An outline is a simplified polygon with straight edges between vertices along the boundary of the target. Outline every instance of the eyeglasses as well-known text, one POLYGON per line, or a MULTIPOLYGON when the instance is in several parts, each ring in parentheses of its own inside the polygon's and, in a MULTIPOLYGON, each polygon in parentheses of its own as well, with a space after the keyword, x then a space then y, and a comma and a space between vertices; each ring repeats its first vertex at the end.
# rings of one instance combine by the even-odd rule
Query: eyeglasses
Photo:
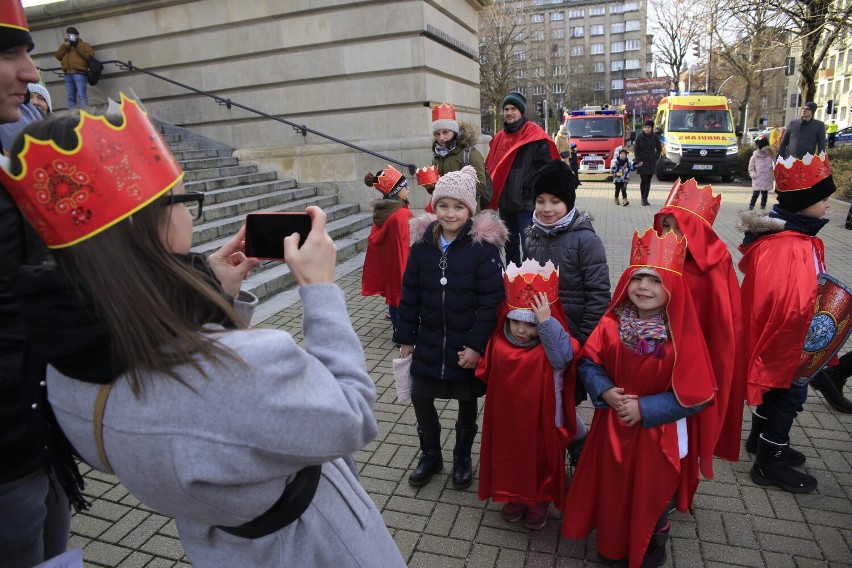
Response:
POLYGON ((165 195, 160 198, 162 205, 165 206, 182 203, 186 206, 195 220, 201 219, 205 194, 201 192, 188 192, 181 194, 171 194, 165 195))

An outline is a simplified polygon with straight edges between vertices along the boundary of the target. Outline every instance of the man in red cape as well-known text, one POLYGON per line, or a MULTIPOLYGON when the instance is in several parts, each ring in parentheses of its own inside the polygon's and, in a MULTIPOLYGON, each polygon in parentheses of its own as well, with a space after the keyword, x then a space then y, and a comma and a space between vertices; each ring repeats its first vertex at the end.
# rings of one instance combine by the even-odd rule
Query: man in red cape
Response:
POLYGON ((810 323, 813 318, 817 292, 817 274, 826 270, 824 245, 816 234, 828 221, 823 218, 828 208, 828 198, 835 190, 826 155, 816 156, 806 155, 804 159, 789 158, 777 161, 774 172, 778 204, 766 215, 756 212, 742 214, 741 225, 745 232, 739 269, 743 272, 742 296, 745 325, 744 347, 747 364, 747 399, 749 404, 756 405, 753 432, 757 455, 750 476, 759 485, 776 485, 789 492, 806 493, 817 489, 817 478, 792 468, 806 462, 804 454, 790 448, 789 432, 808 395, 807 386, 793 384, 810 323))
POLYGON ((504 121, 504 128, 498 132, 491 141, 485 165, 492 178, 493 194, 489 209, 499 209, 500 216, 509 231, 509 237, 505 246, 506 262, 521 263, 521 247, 525 239, 525 229, 531 225, 534 202, 532 195, 532 180, 534 172, 550 161, 560 157, 554 143, 541 127, 525 118, 526 100, 522 94, 512 91, 502 101, 502 114, 504 121))
MULTIPOLYGON (((544 342, 529 348, 517 347, 507 337, 507 316, 522 311, 508 304, 515 295, 512 291, 523 288, 522 280, 528 280, 529 274, 516 276, 518 286, 513 286, 504 273, 507 296, 498 315, 497 326, 477 367, 476 376, 488 385, 480 454, 479 499, 534 508, 536 504, 552 502, 561 510, 565 493, 565 449, 576 433, 576 416, 573 399, 575 375, 574 354, 579 353, 580 345, 576 339, 569 337, 571 358, 566 368, 555 371, 544 342), (557 388, 557 377, 561 382, 561 390, 557 388)), ((552 291, 551 316, 568 335, 567 319, 558 296, 558 272, 554 272, 552 291)), ((535 278, 530 285, 535 291, 545 289, 541 278, 535 278)), ((543 336, 546 321, 538 326, 543 336)), ((541 527, 527 523, 528 529, 541 527)), ((511 521, 516 519, 508 518, 504 509, 504 518, 511 521)))
POLYGON ((698 472, 711 470, 715 431, 701 425, 702 411, 713 399, 716 391, 713 370, 691 296, 682 276, 686 242, 669 232, 661 238, 650 229, 641 238, 635 233, 631 253, 631 263, 620 279, 608 311, 583 347, 577 375, 585 384, 597 410, 566 499, 561 536, 579 540, 597 528, 596 546, 600 556, 608 560, 627 560, 630 568, 663 564, 668 528, 667 514, 672 502, 683 513, 689 510, 698 482, 698 472), (657 276, 670 297, 663 309, 666 337, 656 341, 652 352, 643 352, 641 338, 635 351, 622 338, 624 311, 633 306, 626 293, 633 275, 650 274, 657 276), (623 389, 623 396, 638 396, 642 422, 628 426, 616 410, 605 402, 601 395, 612 388, 623 389))
POLYGON ((742 361, 742 348, 738 343, 742 335, 742 326, 740 288, 729 249, 711 227, 720 209, 721 195, 713 196, 711 186, 699 187, 694 178, 683 183, 679 180, 675 183, 665 204, 654 218, 654 229, 661 234, 671 229, 679 236, 687 236, 688 244, 683 277, 695 302, 695 307, 711 359, 718 389, 715 404, 711 410, 716 414, 719 430, 714 455, 734 463, 739 460, 745 391, 744 365, 742 361))

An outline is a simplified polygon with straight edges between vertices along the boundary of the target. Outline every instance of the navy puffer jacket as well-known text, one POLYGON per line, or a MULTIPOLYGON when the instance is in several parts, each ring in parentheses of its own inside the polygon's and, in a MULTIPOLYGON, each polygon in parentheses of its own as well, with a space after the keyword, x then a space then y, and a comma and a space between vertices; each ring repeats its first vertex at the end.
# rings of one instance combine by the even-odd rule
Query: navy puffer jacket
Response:
POLYGON ((471 219, 444 253, 432 237, 435 215, 422 215, 411 221, 411 234, 414 240, 403 278, 401 300, 398 311, 399 320, 393 337, 396 343, 415 346, 411 368, 411 375, 427 378, 454 381, 474 379, 474 370, 458 367, 458 353, 466 346, 482 354, 496 325, 497 310, 504 297, 500 252, 506 239, 506 228, 497 216, 489 212, 483 212, 471 219), (442 272, 440 264, 445 255, 447 268, 442 272), (442 274, 446 279, 446 285, 441 285, 442 274))

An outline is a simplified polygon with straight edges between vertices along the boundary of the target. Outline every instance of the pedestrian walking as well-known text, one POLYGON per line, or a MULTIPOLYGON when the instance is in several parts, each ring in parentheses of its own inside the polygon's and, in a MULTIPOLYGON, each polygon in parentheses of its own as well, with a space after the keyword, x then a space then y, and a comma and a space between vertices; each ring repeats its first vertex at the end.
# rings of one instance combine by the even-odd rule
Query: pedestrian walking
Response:
POLYGON ((781 139, 779 149, 779 157, 784 158, 791 156, 802 159, 806 154, 818 155, 825 151, 826 141, 826 132, 824 123, 814 118, 817 107, 815 102, 811 101, 802 106, 800 118, 791 121, 787 126, 781 139))
POLYGON ((774 184, 773 168, 774 162, 774 157, 769 149, 769 140, 764 136, 760 136, 755 141, 756 149, 752 154, 749 161, 748 170, 752 183, 752 194, 749 205, 749 210, 753 210, 757 202, 758 197, 760 197, 760 209, 765 210, 768 198, 768 193, 773 190, 774 184))
POLYGON ((829 149, 833 149, 835 145, 836 134, 839 130, 839 126, 833 118, 830 123, 826 128, 827 140, 827 146, 829 149))
POLYGON ((639 172, 640 178, 640 190, 641 202, 643 206, 649 206, 650 204, 648 200, 652 179, 656 171, 656 165, 662 150, 662 143, 658 134, 653 131, 654 125, 654 120, 647 120, 644 124, 642 132, 638 136, 634 146, 634 167, 639 172))
POLYGON ((628 206, 629 202, 627 196, 627 187, 629 183, 629 171, 635 171, 635 167, 631 164, 628 158, 627 150, 622 148, 619 152, 617 156, 613 161, 611 171, 615 188, 614 201, 615 205, 622 205, 619 201, 619 193, 624 201, 623 206, 628 206))

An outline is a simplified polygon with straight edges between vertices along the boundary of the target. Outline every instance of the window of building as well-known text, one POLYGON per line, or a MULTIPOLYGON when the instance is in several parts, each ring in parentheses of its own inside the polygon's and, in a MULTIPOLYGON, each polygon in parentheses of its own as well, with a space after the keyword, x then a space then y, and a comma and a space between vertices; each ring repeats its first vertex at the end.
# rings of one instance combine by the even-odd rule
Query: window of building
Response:
POLYGON ((625 24, 625 31, 639 31, 641 28, 641 22, 638 20, 628 20, 625 24))
POLYGON ((543 77, 544 75, 544 68, 542 67, 535 67, 533 70, 533 76, 536 77, 543 77))
POLYGON ((565 54, 565 50, 564 46, 560 45, 552 45, 552 55, 557 58, 564 58, 565 54))
POLYGON ((537 30, 532 32, 531 37, 531 41, 539 42, 544 40, 544 31, 542 30, 537 30))
POLYGON ((514 60, 519 61, 524 61, 525 59, 525 55, 524 51, 520 50, 515 50, 513 53, 514 60))
POLYGON ((623 12, 639 11, 639 3, 637 2, 625 2, 623 5, 623 12))
POLYGON ((639 50, 640 48, 641 41, 637 39, 633 40, 626 40, 624 43, 624 51, 632 51, 639 50))
POLYGON ((553 21, 560 21, 564 20, 564 11, 555 11, 550 13, 550 20, 553 21))
POLYGON ((560 83, 561 84, 556 84, 552 85, 552 93, 555 94, 562 94, 564 91, 564 85, 560 83))
POLYGON ((571 30, 571 37, 583 37, 584 33, 584 28, 580 26, 576 26, 578 27, 572 27, 571 30))
POLYGON ((800 95, 801 94, 796 93, 790 95, 790 102, 789 106, 790 108, 794 108, 799 107, 800 95))
POLYGON ((515 41, 521 43, 523 43, 525 39, 525 35, 523 31, 521 31, 515 34, 515 41))
POLYGON ((596 16, 605 15, 605 6, 593 6, 589 8, 589 15, 592 16, 596 16))
POLYGON ((576 8, 569 10, 569 18, 583 18, 584 16, 584 8, 576 8))
POLYGON ((520 86, 519 84, 514 90, 514 91, 519 93, 522 95, 526 96, 527 94, 527 88, 524 86, 520 86))
POLYGON ((556 40, 560 39, 564 39, 565 35, 564 32, 564 28, 553 28, 552 31, 552 39, 556 40))
POLYGON ((596 80, 594 84, 594 90, 596 91, 600 91, 604 90, 604 81, 602 80, 596 80))
POLYGON ((544 51, 540 48, 536 48, 532 50, 531 51, 531 58, 534 60, 542 60, 544 57, 544 51))
POLYGON ((640 69, 641 67, 641 61, 638 59, 626 59, 624 62, 624 68, 627 69, 640 69))
POLYGON ((591 36, 602 35, 604 34, 604 27, 601 23, 597 25, 591 25, 590 28, 590 34, 591 36))
POLYGON ((611 71, 619 71, 624 69, 624 61, 622 60, 612 60, 611 63, 611 71))
POLYGON ((533 88, 533 94, 536 95, 544 95, 545 93, 545 86, 543 85, 535 85, 533 88))
POLYGON ((619 106, 623 104, 623 98, 619 97, 615 97, 611 99, 611 106, 619 106))
POLYGON ((593 66, 592 71, 595 72, 605 72, 605 63, 601 61, 602 62, 597 62, 593 63, 593 66))
POLYGON ((566 70, 564 65, 558 65, 554 67, 554 75, 557 76, 564 76, 566 71, 566 70))
POLYGON ((544 0, 533 0, 533 4, 536 5, 542 5, 545 3, 544 0))
POLYGON ((516 72, 516 78, 518 79, 522 79, 526 78, 526 70, 524 69, 518 69, 516 72))
POLYGON ((571 49, 570 54, 572 57, 575 56, 582 56, 584 52, 584 48, 581 44, 577 46, 572 46, 571 49))
POLYGON ((611 25, 611 33, 623 33, 625 30, 625 23, 623 22, 613 22, 611 25))
POLYGON ((624 87, 624 80, 622 79, 613 79, 611 82, 611 89, 616 90, 625 88, 624 87))
POLYGON ((525 21, 524 16, 516 16, 514 19, 514 24, 517 25, 524 25, 525 23, 525 21))
POLYGON ((544 14, 542 13, 538 13, 536 14, 532 14, 531 19, 532 23, 540 23, 544 22, 544 14))
POLYGON ((590 52, 592 55, 603 54, 605 53, 605 48, 603 43, 592 43, 591 46, 591 52, 590 52))
POLYGON ((615 41, 617 42, 612 42, 611 45, 610 52, 613 53, 619 53, 625 51, 625 42, 621 41, 615 41))
POLYGON ((620 14, 624 12, 624 5, 622 4, 614 4, 609 6, 610 15, 611 14, 620 14))

